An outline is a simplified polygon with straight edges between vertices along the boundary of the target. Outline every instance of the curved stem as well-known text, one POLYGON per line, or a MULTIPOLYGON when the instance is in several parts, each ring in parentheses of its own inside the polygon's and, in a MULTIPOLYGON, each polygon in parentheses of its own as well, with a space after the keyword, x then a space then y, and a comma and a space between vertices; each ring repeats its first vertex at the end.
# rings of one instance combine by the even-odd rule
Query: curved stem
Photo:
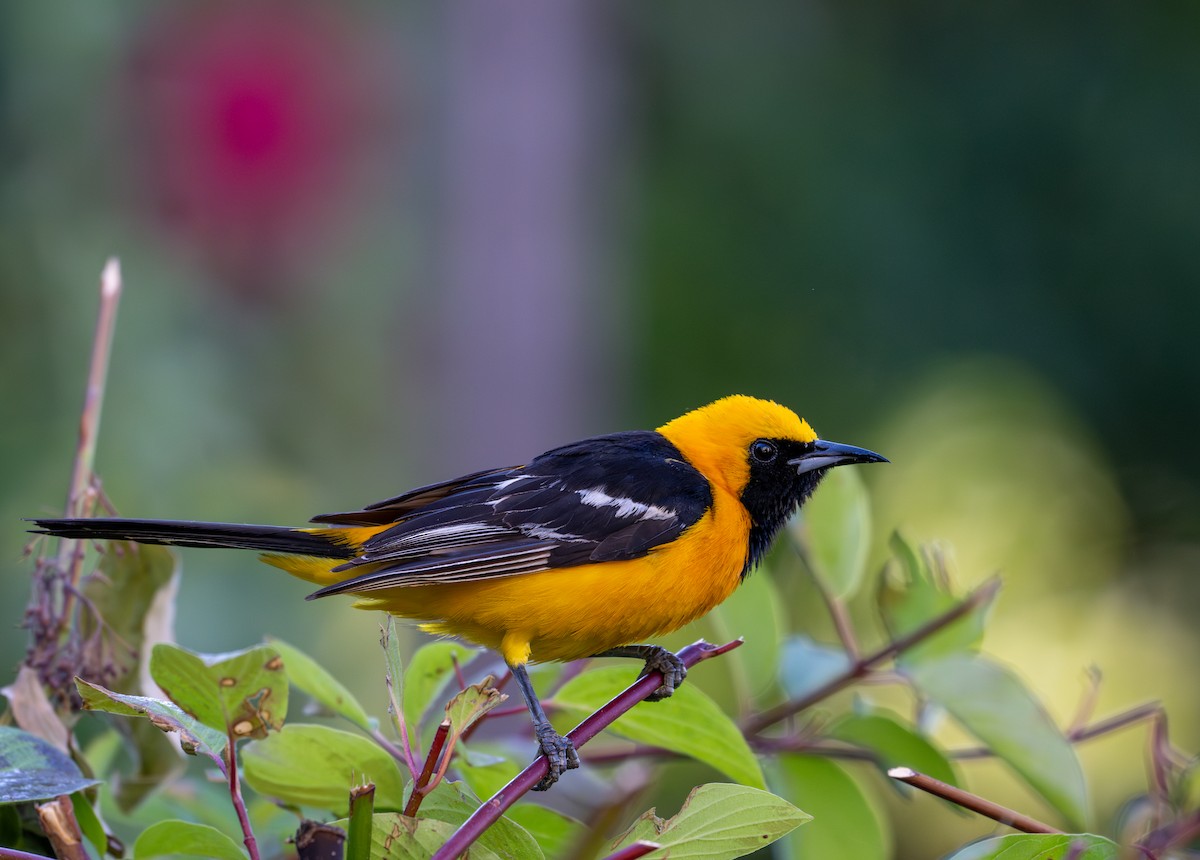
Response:
POLYGON ((892 659, 990 601, 1000 588, 1000 580, 992 579, 982 585, 954 607, 908 634, 890 642, 875 651, 852 662, 846 670, 807 694, 750 717, 742 726, 746 735, 755 735, 763 730, 796 714, 840 691, 866 675, 878 665, 892 659))
POLYGON ((260 860, 256 839, 251 828, 245 803, 240 790, 240 780, 238 772, 236 754, 236 741, 231 728, 228 732, 228 741, 226 749, 226 755, 227 775, 231 798, 234 807, 244 836, 243 841, 246 847, 250 860, 260 860))
MULTIPOLYGON (((504 812, 545 777, 548 769, 545 757, 539 755, 535 760, 490 799, 484 802, 433 856, 432 860, 452 860, 467 850, 489 826, 499 819, 504 812)), ((636 681, 629 687, 583 721, 566 736, 577 748, 581 747, 618 718, 654 692, 664 682, 660 672, 651 672, 636 681)), ((721 655, 741 645, 743 641, 739 639, 717 647, 701 640, 680 650, 676 655, 688 669, 701 661, 721 655)))

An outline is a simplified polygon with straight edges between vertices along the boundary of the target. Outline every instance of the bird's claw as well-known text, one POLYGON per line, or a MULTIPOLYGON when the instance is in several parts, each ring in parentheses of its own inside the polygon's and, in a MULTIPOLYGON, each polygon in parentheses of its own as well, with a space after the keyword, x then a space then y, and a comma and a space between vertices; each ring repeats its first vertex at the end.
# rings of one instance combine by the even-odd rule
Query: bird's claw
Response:
POLYGON ((579 767, 580 761, 571 739, 558 734, 548 723, 534 727, 541 753, 547 759, 548 771, 545 777, 533 787, 535 791, 544 791, 551 787, 565 771, 579 767))
POLYGON ((655 671, 660 672, 663 678, 663 683, 647 697, 645 701, 660 701, 671 696, 674 692, 683 682, 687 674, 687 668, 679 657, 667 649, 655 646, 655 650, 645 658, 645 666, 639 678, 655 671))

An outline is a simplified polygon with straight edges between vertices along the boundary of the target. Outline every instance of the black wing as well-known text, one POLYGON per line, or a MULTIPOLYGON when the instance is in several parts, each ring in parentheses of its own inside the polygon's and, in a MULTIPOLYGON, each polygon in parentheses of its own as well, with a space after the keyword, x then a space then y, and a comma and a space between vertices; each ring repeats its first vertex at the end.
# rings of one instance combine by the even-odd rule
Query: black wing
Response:
POLYGON ((526 573, 587 563, 637 558, 684 533, 713 503, 708 481, 660 434, 644 431, 596 437, 549 451, 523 467, 475 473, 458 480, 422 488, 358 512, 317 517, 318 522, 367 525, 397 521, 364 544, 359 555, 335 570, 363 569, 362 574, 316 592, 315 596, 349 592, 360 593, 400 586, 463 581, 526 573))
POLYGON ((336 525, 359 526, 381 525, 398 520, 430 504, 474 485, 483 486, 492 479, 499 480, 516 473, 521 467, 503 469, 485 470, 451 480, 417 488, 395 497, 372 504, 358 511, 320 515, 312 518, 310 522, 336 525))

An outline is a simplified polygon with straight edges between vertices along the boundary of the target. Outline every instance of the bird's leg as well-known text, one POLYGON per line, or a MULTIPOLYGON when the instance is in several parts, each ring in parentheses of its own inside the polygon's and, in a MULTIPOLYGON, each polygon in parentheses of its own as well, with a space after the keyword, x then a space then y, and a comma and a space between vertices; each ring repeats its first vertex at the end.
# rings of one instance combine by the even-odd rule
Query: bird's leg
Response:
POLYGON ((626 645, 612 648, 594 655, 594 657, 627 657, 645 660, 645 666, 638 677, 642 677, 653 671, 662 672, 663 684, 647 697, 646 701, 658 701, 670 697, 678 686, 682 684, 687 674, 687 668, 675 654, 661 646, 653 645, 626 645))
POLYGON ((535 733, 541 753, 546 757, 549 769, 547 774, 533 789, 541 792, 551 787, 566 770, 578 768, 580 763, 578 755, 571 741, 554 730, 547 718, 533 687, 527 671, 523 664, 509 665, 532 717, 535 733))

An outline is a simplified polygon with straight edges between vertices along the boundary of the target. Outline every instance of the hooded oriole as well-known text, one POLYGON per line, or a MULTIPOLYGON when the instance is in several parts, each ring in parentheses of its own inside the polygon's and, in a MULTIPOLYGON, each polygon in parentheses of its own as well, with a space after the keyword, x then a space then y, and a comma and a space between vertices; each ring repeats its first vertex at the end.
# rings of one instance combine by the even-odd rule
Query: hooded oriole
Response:
POLYGON ((674 630, 704 614, 728 597, 768 548, 777 532, 832 466, 886 461, 869 450, 821 440, 797 414, 773 402, 735 395, 690 412, 652 431, 622 432, 590 438, 548 451, 523 466, 482 471, 408 492, 357 511, 315 516, 316 527, 304 528, 127 519, 36 519, 43 533, 72 538, 123 540, 191 547, 228 547, 261 550, 265 561, 321 587, 310 598, 347 593, 357 597, 356 606, 419 620, 426 632, 454 635, 498 651, 512 670, 531 713, 538 742, 550 765, 543 789, 579 762, 571 743, 550 727, 525 670, 527 662, 603 656, 637 657, 665 678, 653 698, 668 697, 686 673, 674 655, 659 646, 629 644, 674 630))

